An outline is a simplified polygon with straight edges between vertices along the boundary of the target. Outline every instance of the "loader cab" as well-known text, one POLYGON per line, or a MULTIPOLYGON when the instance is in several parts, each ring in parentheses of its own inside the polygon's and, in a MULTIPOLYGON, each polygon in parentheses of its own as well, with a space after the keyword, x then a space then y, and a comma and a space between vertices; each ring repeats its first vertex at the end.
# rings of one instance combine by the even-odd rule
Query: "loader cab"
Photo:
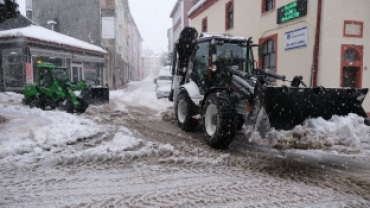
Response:
POLYGON ((225 76, 225 68, 230 67, 245 72, 252 73, 254 66, 254 60, 252 50, 249 49, 249 54, 248 52, 247 39, 241 38, 239 39, 226 36, 200 38, 193 42, 193 53, 189 61, 188 69, 191 69, 186 76, 191 78, 197 85, 201 94, 203 95, 212 87, 227 87, 228 81, 228 76, 225 76), (249 56, 249 61, 247 61, 247 53, 249 56))

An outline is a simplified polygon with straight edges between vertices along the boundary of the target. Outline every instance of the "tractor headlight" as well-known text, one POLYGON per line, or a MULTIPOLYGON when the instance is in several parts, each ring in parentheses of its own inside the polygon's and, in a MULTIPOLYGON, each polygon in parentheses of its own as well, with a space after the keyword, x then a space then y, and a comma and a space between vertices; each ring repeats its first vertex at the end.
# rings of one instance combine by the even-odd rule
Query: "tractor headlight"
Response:
POLYGON ((212 65, 211 71, 212 70, 214 73, 217 69, 217 66, 216 65, 212 65))

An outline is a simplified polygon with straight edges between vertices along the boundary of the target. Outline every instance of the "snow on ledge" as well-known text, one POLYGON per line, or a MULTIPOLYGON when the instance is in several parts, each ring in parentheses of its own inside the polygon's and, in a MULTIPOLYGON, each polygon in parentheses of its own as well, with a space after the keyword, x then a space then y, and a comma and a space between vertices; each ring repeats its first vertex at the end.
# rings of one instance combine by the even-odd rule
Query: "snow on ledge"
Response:
POLYGON ((188 13, 188 17, 193 13, 198 10, 202 5, 203 7, 203 3, 204 4, 210 0, 200 0, 199 2, 190 9, 188 13))
POLYGON ((108 52, 100 47, 83 41, 63 34, 50 30, 40 26, 35 25, 31 25, 29 26, 10 30, 0 31, 0 38, 21 37, 31 38, 43 41, 51 42, 57 44, 65 45, 77 48, 104 53, 108 53, 108 52))

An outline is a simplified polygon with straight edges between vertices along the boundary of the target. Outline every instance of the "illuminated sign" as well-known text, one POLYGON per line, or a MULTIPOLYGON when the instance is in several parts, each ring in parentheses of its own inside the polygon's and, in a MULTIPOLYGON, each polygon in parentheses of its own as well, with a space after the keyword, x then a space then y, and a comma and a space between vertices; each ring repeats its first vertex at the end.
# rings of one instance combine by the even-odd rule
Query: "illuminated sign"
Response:
POLYGON ((291 3, 282 7, 278 8, 277 15, 277 24, 280 24, 288 21, 294 19, 307 15, 307 0, 298 0, 298 1, 291 3))

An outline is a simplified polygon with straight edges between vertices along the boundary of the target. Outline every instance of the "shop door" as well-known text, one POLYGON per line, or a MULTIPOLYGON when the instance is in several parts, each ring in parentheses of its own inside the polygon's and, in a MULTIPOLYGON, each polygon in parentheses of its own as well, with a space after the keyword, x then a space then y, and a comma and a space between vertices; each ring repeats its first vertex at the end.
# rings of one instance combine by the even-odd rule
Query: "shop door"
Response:
POLYGON ((343 67, 343 87, 351 87, 355 88, 357 87, 358 73, 359 68, 357 67, 343 67))
POLYGON ((72 82, 78 82, 79 80, 79 72, 78 67, 72 67, 72 82))
POLYGON ((78 82, 82 80, 83 79, 82 74, 82 64, 78 64, 72 63, 71 68, 72 68, 71 73, 71 81, 74 82, 78 82))

